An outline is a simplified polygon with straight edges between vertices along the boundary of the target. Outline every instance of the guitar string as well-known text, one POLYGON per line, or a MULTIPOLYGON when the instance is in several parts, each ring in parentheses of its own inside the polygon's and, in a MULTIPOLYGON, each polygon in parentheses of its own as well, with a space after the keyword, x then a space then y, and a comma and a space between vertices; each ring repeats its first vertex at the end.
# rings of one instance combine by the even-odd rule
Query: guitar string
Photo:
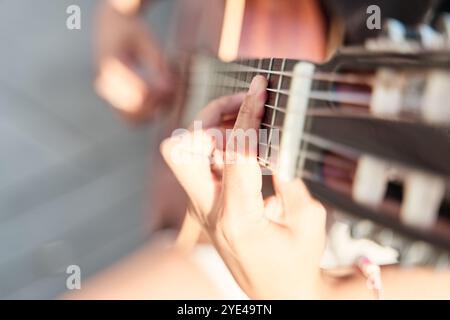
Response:
MULTIPOLYGON (((296 171, 296 178, 306 179, 314 181, 323 184, 323 181, 317 173, 305 168, 304 169, 296 171)), ((259 157, 257 157, 258 160, 262 166, 266 168, 275 173, 277 172, 277 169, 275 168, 269 163, 263 159, 259 157)))
MULTIPOLYGON (((361 153, 356 151, 350 147, 346 147, 327 138, 319 137, 315 135, 310 132, 305 131, 302 135, 302 140, 301 138, 300 143, 305 142, 320 147, 320 148, 335 152, 340 153, 350 158, 352 158, 361 153)), ((272 125, 262 122, 261 126, 272 130, 276 130, 282 133, 285 130, 280 126, 272 125)))
MULTIPOLYGON (((322 77, 316 75, 315 77, 309 77, 314 80, 320 80, 332 82, 343 82, 360 85, 362 84, 373 85, 373 78, 365 82, 360 80, 362 78, 351 78, 339 78, 339 81, 335 76, 333 78, 328 75, 326 77, 322 76, 322 77), (353 79, 357 79, 353 83, 353 79)), ((324 184, 322 176, 304 167, 297 166, 296 171, 296 176, 299 177, 324 184)), ((306 150, 300 150, 297 152, 302 152, 306 159, 321 163, 326 163, 323 155, 306 150)), ((368 105, 370 95, 360 96, 354 95, 350 95, 351 97, 364 98, 362 99, 351 99, 350 103, 357 101, 360 102, 365 105, 368 105)), ((283 109, 279 107, 266 104, 265 107, 273 110, 272 120, 274 117, 276 112, 285 113, 283 109)), ((265 164, 269 169, 274 170, 270 161, 270 159, 258 157, 261 163, 265 164)), ((275 71, 271 73, 287 77, 291 77, 294 75, 287 72, 277 72, 275 71)), ((323 95, 324 92, 314 92, 319 94, 319 97, 326 101, 330 98, 330 94, 323 95)), ((331 97, 331 101, 349 103, 348 99, 332 99, 337 97, 331 97)), ((278 90, 268 89, 277 94, 289 94, 289 92, 281 92, 278 90)), ((276 148, 274 145, 270 144, 265 146, 269 148, 276 148)), ((268 72, 260 69, 253 69, 266 73, 268 72)), ((301 141, 304 141, 308 139, 302 138, 301 141)), ((302 77, 307 77, 303 75, 296 75, 302 77)), ((236 91, 237 87, 232 90, 236 91)), ((275 126, 271 126, 272 128, 276 128, 275 126)), ((349 168, 341 168, 347 170, 349 168)), ((355 103, 360 105, 361 103, 355 103)))
MULTIPOLYGON (((247 90, 249 86, 249 81, 253 74, 264 73, 268 78, 272 75, 280 75, 279 80, 280 84, 277 89, 267 88, 268 91, 277 94, 283 94, 288 96, 291 94, 289 90, 279 89, 281 84, 281 77, 294 77, 294 72, 290 71, 284 71, 284 66, 280 66, 280 71, 272 70, 273 58, 265 60, 269 63, 268 69, 262 68, 262 59, 253 60, 248 62, 258 63, 258 67, 249 66, 239 62, 235 63, 225 63, 215 60, 211 60, 214 64, 213 68, 216 76, 213 82, 202 83, 212 89, 216 86, 221 86, 221 94, 228 86, 233 93, 240 89, 247 90), (237 72, 237 77, 233 77, 228 74, 237 72), (244 75, 245 80, 239 78, 244 75), (236 85, 239 81, 240 85, 236 85)), ((341 92, 320 91, 316 90, 309 93, 308 97, 316 100, 352 104, 366 106, 370 103, 370 95, 368 94, 341 92)), ((299 73, 295 73, 295 76, 316 80, 320 80, 330 82, 340 82, 357 85, 372 85, 373 81, 373 76, 363 76, 351 74, 346 74, 328 73, 320 72, 315 72, 313 76, 309 76, 299 73)), ((205 70, 200 70, 190 69, 187 73, 205 72, 205 70)), ((283 59, 281 63, 283 65, 287 59, 283 59)), ((201 85, 198 81, 196 84, 201 85)))
MULTIPOLYGON (((281 71, 250 67, 247 67, 242 70, 238 68, 232 69, 216 69, 215 72, 219 74, 237 73, 242 75, 255 73, 255 74, 267 74, 283 76, 288 78, 297 77, 321 81, 337 82, 360 85, 365 85, 369 86, 373 85, 374 81, 374 75, 364 75, 345 73, 347 74, 341 74, 330 72, 316 71, 313 76, 303 74, 299 72, 287 71, 281 71)), ((203 73, 205 70, 191 70, 187 72, 190 74, 203 73)))
MULTIPOLYGON (((349 166, 345 166, 345 165, 341 163, 346 161, 344 160, 343 160, 338 163, 339 161, 334 161, 331 157, 327 157, 322 153, 309 150, 305 150, 304 153, 307 159, 317 163, 332 165, 336 168, 347 170, 350 170, 349 166)), ((259 142, 259 146, 267 147, 272 149, 273 150, 279 151, 279 147, 274 145, 267 145, 269 144, 263 142, 259 142)), ((352 159, 345 159, 353 163, 356 160, 352 159)), ((342 158, 342 155, 338 155, 336 156, 341 156, 342 158)))
MULTIPOLYGON (((290 90, 284 89, 278 89, 268 88, 266 89, 269 93, 280 94, 287 96, 290 96, 294 94, 298 96, 305 97, 316 100, 320 101, 341 103, 344 104, 349 104, 359 106, 369 106, 371 98, 371 93, 361 92, 342 92, 319 90, 312 90, 307 94, 291 93, 290 90)), ((217 85, 213 84, 209 83, 210 84, 203 84, 210 89, 218 88, 223 90, 228 89, 233 93, 237 91, 241 91, 248 90, 249 85, 245 86, 223 85, 225 84, 217 85)), ((191 95, 191 91, 187 91, 187 96, 191 95)))
MULTIPOLYGON (((280 89, 282 81, 282 77, 292 77, 294 73, 287 71, 281 71, 265 70, 260 67, 262 62, 260 59, 258 68, 249 67, 241 65, 235 65, 235 70, 228 69, 216 70, 228 73, 237 73, 238 77, 231 77, 228 75, 216 76, 212 82, 204 83, 210 90, 213 89, 217 93, 220 89, 220 95, 223 95, 227 90, 234 92, 241 89, 248 89, 249 85, 248 82, 240 78, 242 76, 249 80, 249 76, 252 77, 252 73, 264 73, 268 79, 273 75, 279 75, 278 82, 278 89, 273 89, 269 88, 266 90, 276 94, 275 100, 278 100, 278 94, 290 95, 289 90, 280 89)), ((312 91, 307 95, 302 95, 318 100, 332 102, 348 103, 362 105, 368 105, 370 95, 366 94, 351 94, 347 93, 343 94, 332 94, 328 91, 312 91)), ((361 81, 364 84, 371 83, 371 81, 362 81, 370 79, 351 75, 339 76, 335 74, 315 73, 315 75, 307 78, 332 82, 338 82, 338 81, 361 85, 361 81)), ((287 112, 279 107, 265 104, 265 107, 274 111, 272 117, 272 123, 276 116, 276 111, 283 115, 287 112)), ((283 131, 281 127, 265 124, 264 122, 260 125, 272 129, 283 131)), ((273 59, 269 60, 269 69, 272 68, 273 59)), ((268 150, 274 146, 271 142, 268 150)), ((297 76, 306 76, 299 74, 294 74, 297 76)), ((196 84, 200 84, 198 81, 196 84)))

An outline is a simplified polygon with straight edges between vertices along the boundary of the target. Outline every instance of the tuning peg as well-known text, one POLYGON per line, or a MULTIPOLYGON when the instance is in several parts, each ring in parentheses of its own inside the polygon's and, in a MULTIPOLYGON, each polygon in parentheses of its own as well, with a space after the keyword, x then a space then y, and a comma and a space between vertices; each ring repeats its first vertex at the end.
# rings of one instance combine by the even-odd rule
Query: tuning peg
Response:
POLYGON ((450 72, 440 71, 435 70, 429 73, 426 80, 426 84, 423 97, 421 112, 425 120, 432 123, 450 123, 450 110, 448 103, 450 100, 450 72))
POLYGON ((415 227, 424 228, 429 228, 436 222, 438 214, 438 210, 445 192, 445 183, 443 179, 437 176, 422 172, 416 171, 407 173, 404 184, 404 193, 401 211, 401 219, 404 223, 415 227))
POLYGON ((382 115, 397 115, 401 111, 402 105, 403 89, 406 81, 403 73, 386 68, 379 68, 376 73, 370 104, 370 110, 373 114, 382 115))
POLYGON ((388 173, 388 165, 384 162, 374 157, 365 155, 359 158, 355 176, 353 183, 352 192, 354 200, 357 202, 368 205, 378 205, 383 201, 387 186, 388 178, 387 171, 388 173))
POLYGON ((382 228, 373 238, 379 243, 382 245, 387 246, 394 248, 400 252, 403 252, 408 243, 406 239, 398 233, 388 228, 382 228))
POLYGON ((351 231, 352 237, 356 239, 369 238, 376 228, 375 224, 369 220, 361 220, 357 222, 352 226, 351 231))
POLYGON ((396 233, 395 236, 392 246, 393 247, 399 251, 401 255, 409 248, 411 241, 402 235, 398 233, 396 233))
POLYGON ((398 20, 390 18, 385 21, 384 26, 384 32, 387 37, 392 41, 398 43, 404 42, 406 39, 407 30, 404 24, 398 20))
POLYGON ((406 266, 421 265, 429 263, 433 255, 433 249, 430 245, 425 242, 421 241, 417 241, 412 243, 402 256, 401 261, 401 265, 406 266))
POLYGON ((425 24, 423 24, 418 27, 418 32, 420 36, 422 46, 427 49, 434 50, 441 49, 445 47, 445 39, 442 34, 441 34, 434 29, 430 26, 425 24))
POLYGON ((447 46, 450 46, 450 13, 443 13, 438 19, 437 24, 437 28, 441 33, 447 43, 447 46))
POLYGON ((383 29, 381 35, 375 38, 370 38, 365 41, 365 45, 366 49, 375 51, 382 50, 387 50, 392 49, 397 50, 405 46, 406 40, 406 34, 407 34, 405 26, 399 21, 394 19, 387 19, 383 26, 383 29))
POLYGON ((391 229, 385 228, 378 233, 378 234, 376 238, 377 242, 379 242, 381 245, 393 247, 395 239, 395 237, 394 233, 391 229))

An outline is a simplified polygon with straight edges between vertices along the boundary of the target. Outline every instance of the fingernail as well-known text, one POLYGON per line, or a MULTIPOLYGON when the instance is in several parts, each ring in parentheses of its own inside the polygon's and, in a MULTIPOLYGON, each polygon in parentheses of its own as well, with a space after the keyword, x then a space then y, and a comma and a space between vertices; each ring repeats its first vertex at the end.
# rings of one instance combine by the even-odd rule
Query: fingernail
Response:
POLYGON ((255 76, 252 81, 250 85, 250 87, 248 93, 252 95, 255 95, 265 91, 266 87, 266 80, 264 77, 260 76, 255 76))

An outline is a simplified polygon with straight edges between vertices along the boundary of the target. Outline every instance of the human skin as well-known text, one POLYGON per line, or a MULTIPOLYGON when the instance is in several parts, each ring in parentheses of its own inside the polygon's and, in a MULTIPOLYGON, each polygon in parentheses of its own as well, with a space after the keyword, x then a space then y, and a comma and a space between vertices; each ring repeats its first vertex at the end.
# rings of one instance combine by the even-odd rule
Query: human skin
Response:
MULTIPOLYGON (((321 272, 318 266, 318 258, 323 251, 323 244, 314 243, 324 239, 322 206, 311 197, 300 181, 278 184, 280 200, 261 203, 258 193, 260 174, 251 162, 237 168, 232 168, 219 165, 212 167, 204 162, 185 164, 182 169, 168 157, 173 140, 169 139, 163 143, 162 150, 176 176, 187 190, 191 200, 189 212, 194 219, 190 220, 196 230, 204 230, 210 237, 238 283, 251 298, 294 299, 374 299, 373 293, 367 289, 364 278, 359 273, 347 278, 335 279, 321 272), (223 178, 227 179, 226 195, 223 189, 223 178), (209 216, 213 212, 221 212, 216 216, 209 216), (284 210, 286 215, 280 215, 280 209, 284 210)), ((109 269, 83 283, 81 290, 74 291, 62 297, 69 299, 177 299, 223 298, 219 291, 203 271, 193 262, 191 252, 178 244, 168 249, 157 249, 153 246, 146 246, 109 269)), ((450 299, 450 270, 438 272, 428 268, 404 268, 394 266, 381 269, 384 282, 384 299, 450 299)), ((242 109, 239 105, 245 100, 246 105, 237 123, 239 127, 256 127, 260 114, 254 110, 263 99, 240 94, 212 101, 196 120, 203 120, 206 127, 228 127, 222 120, 222 115, 231 115, 242 109)), ((206 136, 201 136, 204 143, 210 143, 206 136)))
MULTIPOLYGON (((174 140, 170 138, 162 143, 161 149, 165 159, 191 200, 188 212, 195 219, 189 218, 187 222, 194 231, 196 220, 208 235, 238 283, 251 298, 269 299, 369 299, 374 297, 373 292, 367 289, 364 278, 360 275, 339 279, 332 278, 321 271, 319 265, 325 242, 325 211, 322 205, 312 198, 300 180, 284 182, 274 177, 276 196, 263 200, 261 193, 261 172, 257 163, 255 150, 239 155, 251 160, 241 163, 224 163, 218 176, 206 160, 179 165, 174 160, 174 140)), ((448 270, 439 272, 425 268, 413 268, 405 269, 395 266, 383 268, 384 292, 383 296, 388 299, 450 298, 450 274, 448 270)), ((240 108, 234 129, 257 129, 260 123, 265 97, 266 80, 261 77, 256 77, 240 108)), ((207 112, 224 113, 217 109, 226 108, 212 102, 200 117, 208 118, 207 112)), ((203 150, 214 152, 214 142, 206 137, 197 135, 206 146, 203 150)), ((196 241, 192 235, 181 234, 182 238, 196 241)), ((226 160, 227 154, 237 152, 228 148, 224 151, 226 160)), ((186 141, 195 146, 189 139, 195 139, 193 134, 186 141)), ((185 249, 183 241, 179 241, 179 246, 185 249)), ((215 126, 210 120, 207 127, 215 126)), ((220 122, 216 120, 216 126, 221 126, 220 122)), ((228 111, 234 107, 230 104, 228 111)), ((229 97, 227 101, 234 102, 229 97)))
POLYGON ((95 82, 95 87, 98 94, 107 101, 126 118, 132 121, 142 121, 152 117, 157 109, 170 101, 173 85, 171 70, 159 44, 138 13, 144 1, 128 1, 131 6, 124 6, 126 1, 103 0, 99 5, 96 16, 96 25, 94 37, 95 57, 97 68, 97 76, 95 82))

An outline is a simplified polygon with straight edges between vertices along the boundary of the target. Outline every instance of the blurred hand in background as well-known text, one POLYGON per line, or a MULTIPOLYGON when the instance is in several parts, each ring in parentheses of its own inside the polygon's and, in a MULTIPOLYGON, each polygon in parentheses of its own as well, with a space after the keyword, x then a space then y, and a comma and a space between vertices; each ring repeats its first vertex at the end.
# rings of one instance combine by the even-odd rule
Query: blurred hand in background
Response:
POLYGON ((134 121, 141 121, 152 117, 157 109, 169 101, 173 89, 171 72, 167 62, 156 39, 137 13, 142 9, 143 4, 141 0, 104 0, 99 6, 96 21, 95 47, 97 68, 98 72, 95 83, 97 93, 111 104, 127 118, 134 121))

